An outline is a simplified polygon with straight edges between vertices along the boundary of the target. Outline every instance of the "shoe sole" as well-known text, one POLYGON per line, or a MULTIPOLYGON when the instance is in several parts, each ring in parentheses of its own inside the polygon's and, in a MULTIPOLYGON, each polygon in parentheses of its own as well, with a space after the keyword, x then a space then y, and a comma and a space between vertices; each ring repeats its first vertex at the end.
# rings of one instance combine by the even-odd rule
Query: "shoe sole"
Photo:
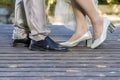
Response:
POLYGON ((69 50, 58 50, 48 49, 42 48, 32 45, 30 45, 29 49, 33 51, 53 51, 56 52, 54 51, 58 52, 57 51, 63 52, 67 52, 69 50))
POLYGON ((46 51, 46 49, 42 48, 32 45, 30 45, 29 49, 33 51, 46 51))

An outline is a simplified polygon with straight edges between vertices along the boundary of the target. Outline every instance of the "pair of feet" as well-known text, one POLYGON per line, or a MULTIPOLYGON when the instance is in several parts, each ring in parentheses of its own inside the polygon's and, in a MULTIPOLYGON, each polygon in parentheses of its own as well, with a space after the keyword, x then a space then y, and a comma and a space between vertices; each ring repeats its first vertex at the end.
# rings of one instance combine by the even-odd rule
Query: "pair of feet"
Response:
POLYGON ((98 22, 100 23, 96 24, 94 22, 94 28, 93 26, 94 30, 94 39, 95 39, 93 43, 92 42, 92 37, 91 32, 86 30, 86 32, 83 31, 83 33, 76 32, 67 42, 60 43, 60 45, 63 45, 69 47, 73 47, 77 45, 78 43, 79 45, 79 42, 86 40, 87 40, 87 47, 96 48, 97 47, 105 41, 107 34, 107 30, 111 31, 109 32, 114 32, 115 30, 115 26, 106 19, 100 19, 102 20, 98 22))
POLYGON ((49 37, 48 36, 43 40, 37 41, 29 39, 17 39, 13 40, 13 47, 16 47, 18 43, 22 43, 25 44, 26 47, 29 47, 30 50, 37 51, 43 51, 47 50, 54 51, 66 51, 69 49, 66 47, 61 46, 55 42, 49 37))
MULTIPOLYGON (((101 35, 103 31, 103 26, 104 22, 102 18, 99 19, 95 21, 97 22, 91 23, 93 24, 94 38, 95 40, 99 38, 101 35)), ((84 28, 81 30, 76 30, 76 31, 69 40, 71 42, 76 40, 81 37, 86 33, 88 32, 88 28, 86 28, 88 27, 84 28)))

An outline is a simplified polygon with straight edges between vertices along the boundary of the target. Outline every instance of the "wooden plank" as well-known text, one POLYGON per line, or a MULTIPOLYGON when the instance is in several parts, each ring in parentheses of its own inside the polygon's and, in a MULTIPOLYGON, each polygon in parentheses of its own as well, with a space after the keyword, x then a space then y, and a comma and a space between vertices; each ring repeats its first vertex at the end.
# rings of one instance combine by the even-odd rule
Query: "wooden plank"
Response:
MULTIPOLYGON (((82 49, 79 53, 76 49, 76 51, 64 52, 57 52, 57 53, 52 51, 51 53, 50 50, 48 54, 48 51, 34 51, 36 52, 27 50, 25 51, 20 51, 17 53, 15 52, 16 51, 18 50, 16 50, 14 51, 14 50, 13 48, 13 51, 6 51, 7 52, 1 51, 0 56, 3 57, 8 57, 6 56, 12 57, 16 56, 20 57, 18 56, 23 57, 33 57, 31 56, 38 57, 61 57, 59 56, 64 57, 75 57, 73 56, 78 57, 83 57, 87 56, 92 57, 101 57, 99 56, 103 57, 101 56, 107 57, 111 57, 109 56, 114 57, 115 56, 116 57, 120 57, 119 49, 118 51, 116 50, 112 50, 114 51, 110 50, 106 50, 100 51, 98 49, 98 53, 97 50, 93 51, 85 50, 82 51, 82 49), (118 52, 113 52, 116 51, 118 52)), ((20 50, 22 50, 21 48, 20 50)))
MULTIPOLYGON (((30 53, 32 54, 28 53, 14 54, 8 54, 6 53, 0 54, 1 57, 12 57, 10 58, 14 57, 50 57, 51 58, 52 57, 56 57, 57 58, 58 56, 58 59, 61 57, 65 58, 63 57, 69 57, 67 58, 72 57, 73 57, 74 60, 74 57, 78 57, 80 59, 82 59, 84 57, 93 57, 93 61, 95 57, 96 59, 100 60, 98 59, 102 58, 100 59, 108 57, 113 57, 114 60, 114 57, 118 57, 119 58, 120 57, 119 52, 112 54, 112 51, 110 54, 106 52, 107 53, 98 52, 94 53, 90 52, 92 53, 90 55, 87 51, 85 55, 84 52, 82 53, 77 52, 75 53, 71 53, 67 54, 66 52, 66 54, 58 53, 59 54, 53 53, 54 54, 50 53, 51 54, 43 53, 37 53, 39 54, 35 53, 30 53), (108 56, 108 54, 109 54, 109 55, 108 56)), ((117 60, 116 58, 115 60, 117 60)), ((13 58, 13 59, 14 59, 15 58, 13 58)), ((31 58, 31 59, 32 59, 33 58, 31 58)), ((77 59, 78 58, 76 58, 76 59, 77 59)), ((71 58, 71 60, 72 60, 72 59, 71 58)), ((106 58, 106 60, 107 60, 107 59, 106 58)), ((49 59, 49 58, 48 58, 48 59, 49 59)), ((61 59, 62 59, 62 58, 61 58, 61 59)))
POLYGON ((120 77, 5 77, 1 78, 0 76, 0 80, 119 80, 120 78, 120 77))
POLYGON ((22 57, 16 56, 17 57, 13 56, 15 57, 0 57, 0 60, 120 60, 120 57, 116 56, 104 57, 106 56, 96 57, 92 56, 94 57, 89 56, 91 57, 87 56, 80 56, 82 57, 78 56, 80 57, 76 56, 75 58, 75 56, 69 57, 71 56, 67 57, 60 57, 62 56, 55 57, 51 57, 53 56, 49 57, 45 56, 47 57, 42 56, 44 57, 39 56, 41 57, 36 56, 35 58, 35 56, 29 57, 30 56, 26 57, 22 57))
POLYGON ((0 72, 82 72, 80 71, 85 72, 102 72, 100 73, 105 72, 112 72, 110 73, 120 72, 120 70, 117 68, 0 68, 0 72))
POLYGON ((60 62, 56 64, 53 63, 49 64, 46 63, 45 65, 45 63, 41 64, 37 63, 37 64, 30 63, 32 64, 28 63, 30 64, 25 63, 27 64, 23 63, 19 64, 21 63, 16 64, 18 63, 14 64, 8 64, 10 63, 6 64, 2 64, 1 63, 0 68, 62 68, 60 69, 65 68, 118 68, 119 70, 120 66, 120 65, 116 64, 111 64, 113 63, 109 64, 106 64, 102 63, 104 64, 100 63, 96 64, 98 63, 94 64, 90 63, 92 64, 83 63, 85 64, 79 64, 81 63, 77 64, 78 63, 74 64, 70 63, 72 64, 66 64, 65 62, 61 63, 60 62))
MULTIPOLYGON (((63 52, 43 51, 30 51, 29 49, 22 46, 16 47, 11 47, 12 39, 11 39, 13 27, 10 26, 12 25, 0 25, 4 27, 0 27, 0 60, 0 80, 119 80, 120 78, 120 42, 120 37, 119 32, 120 34, 120 28, 118 28, 116 32, 112 34, 111 35, 108 31, 108 36, 105 42, 97 49, 92 49, 84 47, 85 43, 85 41, 80 43, 77 47, 71 48, 70 49, 68 52, 63 52)), ((55 41, 60 42, 68 40, 69 38, 73 33, 73 31, 71 31, 63 27, 61 27, 49 26, 52 31, 52 33, 50 35, 55 41)))
POLYGON ((0 72, 0 77, 120 77, 120 72, 114 72, 116 73, 108 72, 101 72, 103 73, 99 72, 9 72, 11 73, 5 72, 0 72))

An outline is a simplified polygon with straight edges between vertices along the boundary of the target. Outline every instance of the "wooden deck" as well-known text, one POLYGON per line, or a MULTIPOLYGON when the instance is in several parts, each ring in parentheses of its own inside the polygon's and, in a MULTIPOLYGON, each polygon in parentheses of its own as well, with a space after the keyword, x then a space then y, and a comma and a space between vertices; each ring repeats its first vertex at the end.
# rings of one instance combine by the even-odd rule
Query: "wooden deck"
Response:
MULTIPOLYGON (((0 80, 120 80, 120 33, 120 29, 118 28, 115 33, 112 34, 108 32, 109 33, 108 36, 107 40, 97 49, 92 50, 94 49, 86 48, 84 46, 85 42, 82 42, 79 46, 72 48, 70 48, 69 52, 57 52, 31 51, 26 48, 22 46, 17 47, 15 48, 11 47, 11 42, 12 42, 11 38, 12 32, 13 27, 10 25, 0 25, 0 80)), ((58 27, 54 26, 50 27, 53 32, 50 34, 52 38, 58 42, 65 41, 71 36, 73 32, 69 30, 64 28, 65 27, 58 27)))

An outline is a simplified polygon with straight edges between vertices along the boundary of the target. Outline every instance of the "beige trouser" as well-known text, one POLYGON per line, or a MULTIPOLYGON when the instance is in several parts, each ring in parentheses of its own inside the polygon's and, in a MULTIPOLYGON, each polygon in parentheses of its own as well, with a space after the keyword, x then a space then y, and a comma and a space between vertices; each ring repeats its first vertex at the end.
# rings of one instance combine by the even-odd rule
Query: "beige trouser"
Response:
POLYGON ((22 39, 27 38, 27 37, 29 33, 29 37, 32 39, 37 41, 42 40, 50 33, 50 31, 47 27, 46 22, 45 5, 45 0, 16 0, 15 9, 15 25, 13 33, 13 39, 22 39))

